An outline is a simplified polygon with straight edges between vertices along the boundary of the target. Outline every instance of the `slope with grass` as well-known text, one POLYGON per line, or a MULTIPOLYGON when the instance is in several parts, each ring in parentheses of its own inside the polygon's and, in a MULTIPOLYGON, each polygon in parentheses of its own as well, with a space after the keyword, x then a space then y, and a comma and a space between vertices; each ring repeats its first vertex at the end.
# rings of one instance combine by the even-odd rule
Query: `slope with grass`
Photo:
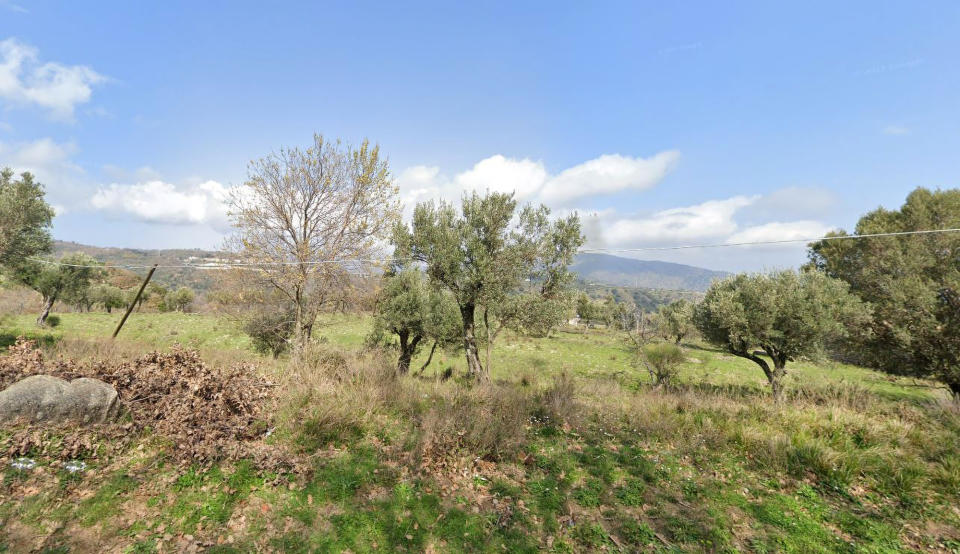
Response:
POLYGON ((492 384, 479 385, 435 378, 447 367, 463 372, 459 356, 447 353, 420 378, 394 378, 388 354, 359 351, 370 322, 348 315, 329 318, 316 345, 299 360, 255 358, 234 328, 211 316, 142 314, 143 326, 115 345, 91 339, 103 330, 82 314, 68 314, 45 348, 48 356, 104 358, 167 345, 177 339, 210 352, 239 352, 242 359, 261 359, 259 370, 276 383, 276 406, 262 442, 296 451, 312 471, 289 474, 258 470, 254 459, 227 460, 211 465, 178 465, 162 435, 144 431, 125 451, 110 453, 95 446, 81 454, 88 470, 70 474, 51 451, 27 453, 38 463, 32 470, 14 469, 4 457, 0 509, 0 551, 82 551, 100 548, 141 553, 199 548, 229 553, 271 549, 289 552, 661 551, 666 552, 950 552, 960 548, 960 413, 933 384, 893 378, 853 366, 807 362, 791 364, 787 402, 773 405, 754 364, 698 344, 685 344, 688 357, 673 388, 655 389, 616 334, 563 332, 542 340, 508 336, 495 351, 492 384))

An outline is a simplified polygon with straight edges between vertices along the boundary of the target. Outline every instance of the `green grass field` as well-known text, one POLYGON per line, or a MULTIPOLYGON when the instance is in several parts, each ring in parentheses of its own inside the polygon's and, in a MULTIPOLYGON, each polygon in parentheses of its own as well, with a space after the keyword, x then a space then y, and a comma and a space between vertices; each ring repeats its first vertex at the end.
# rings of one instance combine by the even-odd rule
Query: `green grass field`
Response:
MULTIPOLYGON (((311 401, 279 410, 273 440, 290 444, 308 456, 313 472, 300 478, 259 472, 246 460, 207 467, 171 464, 160 437, 143 436, 137 447, 111 458, 87 457, 89 469, 84 475, 68 474, 38 452, 32 472, 13 469, 6 458, 0 500, 0 550, 173 552, 194 547, 222 553, 273 549, 282 552, 618 552, 958 552, 960 540, 960 411, 946 403, 945 391, 932 383, 896 378, 847 364, 801 361, 789 365, 788 399, 782 406, 771 403, 761 371, 754 364, 695 341, 685 344, 687 358, 672 389, 654 389, 617 333, 594 329, 586 333, 561 331, 548 338, 504 337, 493 351, 493 388, 431 378, 449 367, 462 374, 464 363, 456 353, 437 353, 427 377, 380 382, 312 380, 309 366, 301 382, 311 401), (561 374, 573 376, 571 398, 566 397, 550 383, 561 374)), ((229 322, 206 314, 134 314, 120 337, 126 349, 143 351, 181 343, 213 356, 218 352, 260 363, 271 375, 293 366, 287 358, 275 362, 252 351, 248 340, 229 322)), ((55 342, 108 337, 120 314, 63 314, 58 328, 37 330, 30 315, 8 318, 0 329, 0 338, 26 334, 45 340, 51 352, 67 355, 55 342)), ((350 358, 360 347, 371 322, 362 316, 325 316, 314 339, 350 358)))
MULTIPOLYGON (((647 373, 637 368, 632 352, 618 334, 601 329, 581 330, 562 330, 546 338, 532 338, 507 335, 495 345, 491 359, 494 378, 512 379, 525 374, 549 375, 564 372, 584 377, 627 377, 649 384, 647 373)), ((253 352, 250 341, 233 322, 213 315, 176 313, 138 313, 134 312, 126 323, 119 337, 121 342, 157 349, 179 344, 205 352, 228 351, 253 352)), ((893 399, 921 399, 931 397, 932 383, 899 378, 855 366, 825 361, 791 363, 787 382, 818 385, 852 383, 893 399)), ((679 382, 724 387, 743 387, 763 390, 766 385, 765 377, 754 363, 731 355, 697 341, 686 342, 688 360, 679 370, 679 382)), ((0 345, 10 345, 21 335, 47 342, 65 338, 96 339, 109 337, 122 316, 118 314, 94 313, 62 313, 57 328, 37 328, 32 315, 13 316, 0 323, 0 345)), ((320 318, 314 332, 314 340, 345 349, 361 348, 372 323, 367 316, 328 314, 320 318)), ((437 351, 426 374, 436 374, 450 366, 456 374, 465 371, 465 362, 460 354, 437 351)), ((428 348, 424 347, 410 366, 417 370, 426 359, 428 348)))

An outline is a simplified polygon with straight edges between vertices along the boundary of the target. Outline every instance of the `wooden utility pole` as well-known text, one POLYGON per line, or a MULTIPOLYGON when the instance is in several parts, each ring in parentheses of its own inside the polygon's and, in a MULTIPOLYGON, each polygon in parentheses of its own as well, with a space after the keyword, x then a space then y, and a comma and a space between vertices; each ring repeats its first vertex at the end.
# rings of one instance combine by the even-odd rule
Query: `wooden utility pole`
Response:
POLYGON ((145 289, 147 285, 158 266, 154 264, 149 271, 141 286, 136 294, 112 335, 112 338, 116 338, 122 327, 134 308, 145 289))

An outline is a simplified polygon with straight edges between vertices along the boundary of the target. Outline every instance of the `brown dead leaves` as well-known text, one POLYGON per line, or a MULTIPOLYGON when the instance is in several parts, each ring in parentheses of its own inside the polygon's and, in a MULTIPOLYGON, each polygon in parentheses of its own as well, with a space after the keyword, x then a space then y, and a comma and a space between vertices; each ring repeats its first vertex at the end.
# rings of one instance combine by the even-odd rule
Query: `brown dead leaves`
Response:
POLYGON ((223 459, 253 458, 260 466, 275 469, 295 466, 290 455, 279 445, 267 445, 262 442, 269 427, 272 386, 257 374, 253 366, 241 365, 224 369, 207 366, 196 352, 175 346, 167 353, 152 352, 134 360, 104 360, 81 364, 70 360, 46 360, 33 342, 21 339, 9 349, 9 355, 0 356, 0 386, 4 387, 30 375, 45 374, 67 379, 90 377, 102 380, 115 387, 130 421, 97 426, 56 429, 34 426, 18 428, 2 447, 11 455, 38 451, 64 458, 97 451, 102 444, 128 441, 148 426, 155 434, 172 443, 171 455, 180 461, 207 463, 223 459))

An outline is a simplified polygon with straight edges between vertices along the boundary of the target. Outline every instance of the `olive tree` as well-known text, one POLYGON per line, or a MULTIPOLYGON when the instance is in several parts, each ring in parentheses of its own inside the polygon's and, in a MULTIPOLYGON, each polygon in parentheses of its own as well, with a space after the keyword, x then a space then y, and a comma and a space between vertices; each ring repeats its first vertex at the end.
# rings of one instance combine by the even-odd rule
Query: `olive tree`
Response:
POLYGON ((799 357, 817 353, 828 339, 847 335, 848 326, 861 325, 870 317, 868 307, 850 293, 848 284, 816 271, 799 272, 788 270, 767 274, 740 274, 711 285, 701 303, 696 306, 694 313, 695 324, 706 340, 725 348, 732 354, 753 361, 763 370, 776 400, 782 400, 783 378, 786 374, 786 363, 799 357))
POLYGON ((51 248, 50 229, 54 212, 44 199, 45 194, 43 186, 34 180, 33 176, 26 172, 15 178, 12 170, 5 168, 0 171, 0 267, 8 267, 22 263, 30 257, 49 252, 51 248))
POLYGON ((254 274, 263 286, 271 287, 283 295, 294 314, 296 346, 304 346, 309 339, 320 308, 341 297, 350 286, 350 271, 360 271, 388 234, 398 215, 396 188, 391 179, 387 160, 381 156, 378 146, 372 146, 365 140, 356 148, 315 135, 313 145, 307 149, 287 148, 250 163, 247 181, 231 195, 231 215, 236 233, 228 242, 228 248, 239 257, 258 268, 254 274))
MULTIPOLYGON (((495 332, 491 319, 517 295, 525 292, 526 283, 542 297, 560 293, 567 282, 566 270, 573 252, 583 242, 577 215, 550 223, 548 208, 527 206, 517 211, 517 203, 512 194, 491 193, 481 196, 474 192, 463 197, 459 213, 452 204, 427 202, 416 205, 411 226, 397 225, 393 239, 397 255, 422 263, 432 283, 451 292, 460 312, 461 332, 469 376, 482 379, 487 378, 490 370, 480 361, 477 330, 478 318, 484 324, 489 346, 495 332)), ((507 317, 506 311, 500 311, 500 320, 507 317)))
POLYGON ((178 311, 180 312, 187 311, 195 299, 195 295, 192 289, 182 286, 174 290, 167 292, 162 301, 162 311, 178 311))
POLYGON ((44 325, 55 302, 59 300, 72 303, 80 296, 86 294, 91 282, 102 275, 99 262, 84 253, 75 253, 66 255, 55 261, 51 260, 45 261, 22 260, 14 269, 14 279, 40 293, 42 298, 42 308, 37 320, 37 325, 44 325))
MULTIPOLYGON (((874 307, 874 316, 865 333, 858 334, 848 355, 856 361, 890 373, 935 379, 947 385, 956 400, 960 399, 960 233, 949 233, 824 240, 811 245, 810 256, 813 266, 848 283, 852 292, 874 307)), ((909 194, 900 210, 876 209, 860 218, 855 229, 857 235, 960 228, 960 189, 930 191, 920 187, 909 194)), ((844 232, 837 232, 834 237, 846 236, 844 232)))
POLYGON ((666 338, 670 338, 675 339, 675 343, 679 345, 685 336, 694 330, 693 319, 693 304, 687 300, 681 299, 659 307, 657 313, 657 323, 658 331, 666 338))
POLYGON ((89 298, 92 303, 101 305, 107 313, 111 313, 114 308, 123 308, 127 306, 126 296, 123 290, 118 287, 108 284, 101 284, 90 287, 89 292, 89 298))
POLYGON ((377 297, 373 329, 367 341, 372 344, 392 344, 392 337, 396 336, 400 352, 397 367, 398 373, 403 374, 409 372, 411 360, 424 343, 433 342, 430 354, 420 371, 428 366, 437 347, 449 346, 459 338, 458 318, 458 308, 449 294, 432 286, 417 268, 405 268, 384 276, 383 286, 377 297))

